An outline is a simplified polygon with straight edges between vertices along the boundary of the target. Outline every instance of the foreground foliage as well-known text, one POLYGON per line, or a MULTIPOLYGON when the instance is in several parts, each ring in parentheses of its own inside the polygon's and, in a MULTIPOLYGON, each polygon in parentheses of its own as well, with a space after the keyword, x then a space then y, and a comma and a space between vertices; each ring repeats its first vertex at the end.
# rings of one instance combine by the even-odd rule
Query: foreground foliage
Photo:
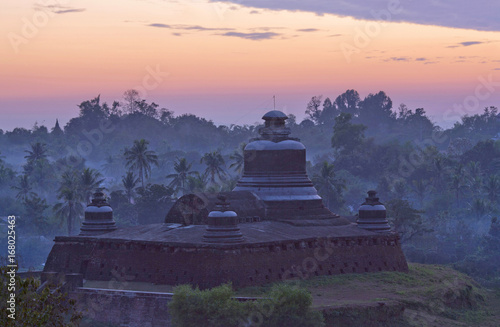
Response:
POLYGON ((1 301, 0 308, 1 312, 0 319, 0 326, 36 326, 59 327, 69 327, 78 326, 81 317, 80 313, 75 310, 75 301, 71 299, 64 293, 59 290, 55 291, 46 288, 37 293, 36 291, 40 286, 40 281, 31 277, 22 280, 17 274, 15 280, 15 288, 16 292, 15 301, 15 319, 12 319, 7 316, 12 313, 8 310, 8 305, 7 300, 10 296, 9 286, 12 287, 10 276, 6 273, 11 269, 6 267, 1 267, 0 286, 0 297, 1 301))
POLYGON ((173 299, 169 306, 173 325, 177 327, 186 327, 203 326, 212 327, 251 326, 274 327, 284 326, 293 327, 309 327, 323 326, 323 318, 320 312, 311 311, 312 296, 304 289, 294 287, 284 284, 275 285, 263 299, 254 301, 239 301, 233 298, 234 294, 231 285, 227 284, 207 290, 194 289, 189 285, 182 285, 175 288, 173 299))

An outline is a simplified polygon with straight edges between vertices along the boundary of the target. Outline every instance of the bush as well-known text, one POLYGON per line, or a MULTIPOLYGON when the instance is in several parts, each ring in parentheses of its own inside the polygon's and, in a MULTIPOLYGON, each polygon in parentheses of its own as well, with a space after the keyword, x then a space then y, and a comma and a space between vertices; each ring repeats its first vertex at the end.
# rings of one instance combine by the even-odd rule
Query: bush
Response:
POLYGON ((0 277, 0 298, 1 300, 0 309, 2 313, 0 316, 0 326, 38 326, 69 327, 78 326, 81 319, 81 313, 76 310, 76 305, 74 300, 68 298, 67 294, 63 293, 60 290, 52 291, 47 287, 37 294, 36 290, 40 287, 40 281, 34 278, 21 279, 17 274, 15 277, 15 288, 16 292, 15 301, 15 319, 8 318, 8 314, 14 313, 7 309, 10 307, 6 300, 10 298, 10 293, 9 286, 12 286, 10 275, 8 274, 9 268, 5 267, 0 267, 1 272, 0 277))
POLYGON ((265 319, 262 326, 271 327, 285 326, 290 327, 308 327, 323 326, 323 317, 320 312, 311 310, 312 300, 311 294, 306 290, 285 284, 278 284, 274 286, 270 292, 270 296, 274 309, 268 319, 265 319))
POLYGON ((305 290, 283 284, 278 284, 274 286, 264 299, 243 302, 233 299, 234 293, 229 283, 207 290, 194 289, 189 285, 182 285, 175 288, 173 298, 168 307, 172 320, 173 325, 177 327, 196 327, 200 326, 215 327, 249 326, 278 327, 284 326, 291 327, 317 327, 324 325, 322 313, 311 310, 312 296, 305 290))

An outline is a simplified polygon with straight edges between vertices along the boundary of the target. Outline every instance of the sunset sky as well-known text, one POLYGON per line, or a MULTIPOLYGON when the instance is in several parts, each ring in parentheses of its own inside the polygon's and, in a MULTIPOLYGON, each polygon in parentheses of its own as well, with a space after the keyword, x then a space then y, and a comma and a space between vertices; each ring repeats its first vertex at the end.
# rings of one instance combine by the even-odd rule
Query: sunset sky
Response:
POLYGON ((259 122, 261 114, 273 106, 272 97, 277 96, 276 108, 303 118, 306 104, 314 94, 334 98, 348 89, 356 89, 362 97, 383 90, 392 98, 395 109, 402 102, 412 109, 424 107, 433 120, 444 126, 451 126, 462 113, 477 114, 486 106, 500 106, 500 5, 491 1, 379 0, 327 1, 241 0, 217 2, 207 0, 173 1, 143 0, 100 1, 60 0, 20 1, 3 1, 0 5, 0 129, 9 130, 19 126, 31 128, 35 122, 52 127, 57 117, 63 125, 78 114, 77 104, 101 94, 102 101, 122 100, 124 90, 138 89, 143 97, 179 114, 190 112, 212 120, 218 124, 241 124, 259 122))

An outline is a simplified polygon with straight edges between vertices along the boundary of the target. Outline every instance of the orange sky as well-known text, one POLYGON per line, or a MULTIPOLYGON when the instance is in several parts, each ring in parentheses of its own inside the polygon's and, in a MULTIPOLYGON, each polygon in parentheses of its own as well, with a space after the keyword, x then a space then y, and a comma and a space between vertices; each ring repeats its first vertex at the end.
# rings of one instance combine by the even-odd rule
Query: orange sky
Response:
MULTIPOLYGON (((489 32, 402 23, 378 23, 331 15, 319 16, 313 13, 265 10, 199 0, 174 2, 156 1, 23 1, 1 3, 0 30, 3 36, 0 47, 0 128, 9 130, 16 126, 31 127, 36 120, 50 126, 57 116, 64 122, 77 114, 76 104, 100 94, 105 101, 120 100, 124 90, 141 87, 146 98, 178 113, 192 112, 220 123, 251 123, 260 119, 246 113, 264 110, 255 106, 271 106, 270 99, 276 93, 280 109, 301 117, 311 96, 322 94, 333 98, 347 89, 354 88, 363 96, 383 89, 393 100, 396 108, 402 101, 411 108, 424 107, 437 122, 443 120, 442 113, 472 95, 481 77, 500 81, 500 32, 489 32), (358 42, 362 31, 370 33, 372 27, 371 35, 358 42), (150 72, 160 70, 155 79, 150 72), (354 51, 350 55, 345 53, 346 48, 354 51)), ((500 104, 500 86, 480 102, 480 107, 500 104)))

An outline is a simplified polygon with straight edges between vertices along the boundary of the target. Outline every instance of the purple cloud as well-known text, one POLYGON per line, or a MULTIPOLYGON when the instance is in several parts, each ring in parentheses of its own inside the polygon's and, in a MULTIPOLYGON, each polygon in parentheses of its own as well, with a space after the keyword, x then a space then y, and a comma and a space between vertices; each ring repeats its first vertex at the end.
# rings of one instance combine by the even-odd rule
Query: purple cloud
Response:
POLYGON ((500 31, 500 20, 498 16, 500 5, 500 1, 482 0, 471 1, 465 0, 422 0, 418 1, 402 0, 397 1, 379 0, 352 0, 348 1, 314 0, 303 1, 297 0, 209 0, 213 2, 223 2, 234 3, 253 8, 313 12, 320 15, 325 14, 334 14, 344 16, 349 16, 360 19, 393 21, 398 22, 407 22, 421 24, 490 31, 500 31))
POLYGON ((256 33, 252 33, 232 32, 228 32, 223 34, 219 34, 219 35, 233 37, 237 37, 250 40, 261 40, 272 39, 276 37, 281 35, 282 34, 272 32, 256 33))

